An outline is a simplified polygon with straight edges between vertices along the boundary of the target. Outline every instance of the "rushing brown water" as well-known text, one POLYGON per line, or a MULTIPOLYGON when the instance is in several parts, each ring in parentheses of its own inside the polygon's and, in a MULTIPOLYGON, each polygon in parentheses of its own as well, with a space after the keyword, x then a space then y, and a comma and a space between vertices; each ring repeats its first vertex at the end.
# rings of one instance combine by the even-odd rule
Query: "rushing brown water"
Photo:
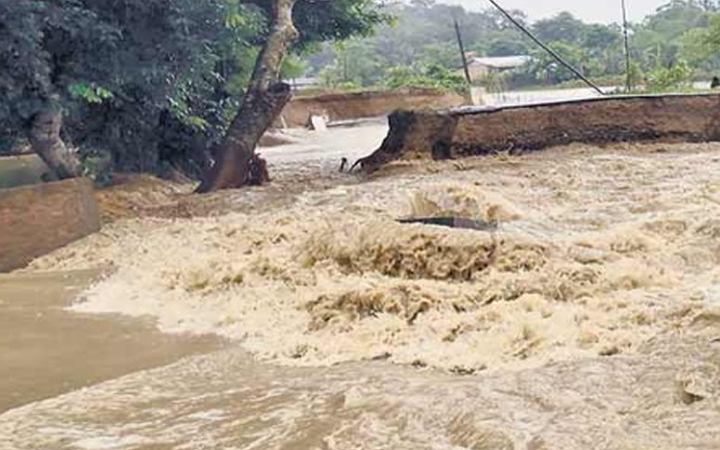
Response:
POLYGON ((36 262, 32 268, 63 270, 113 265, 113 273, 86 291, 74 310, 156 317, 161 330, 219 334, 233 339, 239 347, 185 359, 169 366, 140 372, 8 412, 0 417, 0 448, 137 449, 273 448, 282 449, 720 449, 720 220, 720 145, 651 145, 601 148, 578 145, 520 157, 501 156, 446 163, 404 163, 389 168, 376 179, 358 184, 317 185, 312 170, 327 170, 326 163, 303 164, 305 189, 298 189, 298 170, 281 170, 294 165, 293 156, 274 156, 279 178, 274 187, 227 195, 224 204, 235 211, 211 217, 125 220, 106 227, 102 233, 36 262), (487 232, 398 224, 395 218, 450 214, 497 222, 497 231, 487 232))
POLYGON ((48 398, 141 370, 166 365, 188 355, 208 352, 221 347, 217 338, 168 335, 159 332, 150 320, 139 321, 117 316, 75 314, 65 309, 82 290, 99 276, 95 271, 81 272, 43 273, 16 275, 0 275, 0 413, 12 408, 48 398))

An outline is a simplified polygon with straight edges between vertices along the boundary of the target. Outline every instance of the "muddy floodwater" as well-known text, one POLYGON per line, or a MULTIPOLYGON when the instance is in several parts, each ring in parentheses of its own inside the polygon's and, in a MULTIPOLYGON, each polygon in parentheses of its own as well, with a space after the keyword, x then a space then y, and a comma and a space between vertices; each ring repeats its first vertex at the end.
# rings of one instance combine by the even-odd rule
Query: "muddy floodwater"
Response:
POLYGON ((65 309, 81 291, 100 276, 97 271, 78 271, 74 272, 40 273, 16 275, 0 275, 0 412, 141 370, 165 365, 190 354, 205 353, 222 347, 222 340, 209 336, 186 336, 163 334, 154 327, 152 320, 134 320, 126 317, 102 315, 79 315, 65 309))
POLYGON ((162 332, 222 336, 229 344, 182 358, 19 406, 0 415, 0 448, 5 449, 543 449, 718 449, 720 438, 720 144, 620 144, 604 147, 576 145, 520 156, 503 154, 444 163, 416 161, 393 164, 368 180, 337 173, 340 156, 356 157, 379 143, 385 127, 371 123, 359 128, 333 129, 322 135, 297 135, 301 143, 263 151, 274 170, 274 184, 258 189, 191 198, 179 193, 164 207, 106 225, 102 232, 34 262, 27 272, 101 270, 106 274, 82 291, 66 314, 152 319, 162 332), (396 219, 451 215, 497 224, 486 232, 400 223, 396 219))

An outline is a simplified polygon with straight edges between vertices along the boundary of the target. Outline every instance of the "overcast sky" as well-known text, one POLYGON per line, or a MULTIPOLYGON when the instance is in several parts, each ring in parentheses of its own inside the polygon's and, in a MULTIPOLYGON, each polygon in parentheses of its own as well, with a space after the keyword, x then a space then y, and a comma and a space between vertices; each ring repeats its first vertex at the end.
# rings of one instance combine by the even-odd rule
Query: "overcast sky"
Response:
MULTIPOLYGON (((621 18, 620 0, 497 0, 500 5, 510 9, 520 9, 526 11, 532 20, 553 15, 562 11, 568 11, 588 22, 620 22, 621 18)), ((644 16, 653 12, 659 6, 668 2, 668 0, 626 0, 628 8, 628 13, 632 21, 640 21, 644 16)), ((439 2, 446 3, 460 4, 469 9, 482 9, 491 5, 485 0, 438 0, 439 2)))

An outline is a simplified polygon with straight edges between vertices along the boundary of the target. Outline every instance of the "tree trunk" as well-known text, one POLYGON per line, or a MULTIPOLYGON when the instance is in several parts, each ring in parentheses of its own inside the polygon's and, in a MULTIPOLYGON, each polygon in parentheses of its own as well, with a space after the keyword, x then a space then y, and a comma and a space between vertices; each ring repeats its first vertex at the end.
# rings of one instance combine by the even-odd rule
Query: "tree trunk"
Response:
POLYGON ((272 22, 272 29, 258 59, 241 107, 234 119, 217 153, 216 162, 206 175, 197 192, 204 193, 224 189, 232 189, 270 181, 265 168, 265 162, 255 155, 255 149, 259 140, 277 118, 291 97, 290 86, 279 81, 282 62, 292 42, 297 38, 298 34, 292 20, 292 13, 296 0, 274 0, 269 10, 272 22))
POLYGON ((77 177, 81 174, 80 163, 75 154, 71 153, 60 137, 63 121, 62 114, 58 108, 48 106, 36 115, 33 119, 29 135, 29 139, 33 150, 35 151, 51 170, 59 180, 77 177))

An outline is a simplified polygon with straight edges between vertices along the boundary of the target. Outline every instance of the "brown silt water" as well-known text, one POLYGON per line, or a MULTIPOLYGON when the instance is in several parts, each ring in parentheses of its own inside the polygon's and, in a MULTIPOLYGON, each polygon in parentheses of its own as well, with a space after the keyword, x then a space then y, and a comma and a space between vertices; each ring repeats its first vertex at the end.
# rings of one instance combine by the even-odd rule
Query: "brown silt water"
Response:
POLYGON ((0 359, 0 381, 20 396, 0 398, 12 407, 0 415, 0 449, 554 449, 720 449, 720 144, 575 145, 522 156, 505 155, 448 162, 395 162, 369 180, 330 174, 341 156, 373 147, 382 137, 383 126, 370 126, 305 137, 303 143, 264 151, 277 178, 272 186, 198 198, 169 198, 166 206, 107 225, 102 232, 34 262, 25 272, 0 281, 0 308, 16 308, 27 295, 28 277, 38 277, 74 299, 70 307, 53 312, 40 327, 50 336, 61 321, 77 321, 68 339, 110 338, 85 356, 75 352, 47 340, 34 348, 19 332, 34 328, 32 313, 48 308, 41 303, 3 317, 0 345, 24 349, 12 361, 20 370, 8 371, 0 359), (397 222, 412 217, 458 217, 498 224, 483 231, 397 222), (101 277, 42 278, 47 271, 64 274, 105 269, 101 277), (54 378, 37 375, 58 363, 65 371, 54 378), (138 356, 133 364, 117 362, 129 353, 138 356))

